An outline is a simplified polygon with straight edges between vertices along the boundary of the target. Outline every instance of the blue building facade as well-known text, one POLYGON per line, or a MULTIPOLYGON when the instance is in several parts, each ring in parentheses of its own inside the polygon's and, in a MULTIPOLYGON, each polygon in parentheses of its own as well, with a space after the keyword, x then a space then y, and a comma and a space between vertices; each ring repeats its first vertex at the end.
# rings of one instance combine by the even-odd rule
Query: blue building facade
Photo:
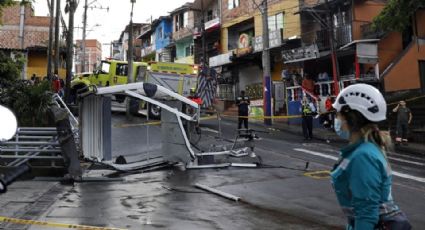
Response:
POLYGON ((158 51, 156 52, 160 51, 165 48, 171 43, 172 35, 172 21, 171 17, 167 16, 163 16, 165 17, 161 17, 153 22, 153 28, 155 36, 155 49, 158 51))

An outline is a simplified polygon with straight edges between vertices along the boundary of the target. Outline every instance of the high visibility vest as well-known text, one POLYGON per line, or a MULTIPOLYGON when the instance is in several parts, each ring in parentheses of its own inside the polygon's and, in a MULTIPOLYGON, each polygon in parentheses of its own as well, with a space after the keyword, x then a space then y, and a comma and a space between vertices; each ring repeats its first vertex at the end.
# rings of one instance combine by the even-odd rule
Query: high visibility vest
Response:
POLYGON ((303 116, 304 115, 311 115, 312 113, 312 111, 309 105, 308 104, 306 105, 302 105, 303 116))

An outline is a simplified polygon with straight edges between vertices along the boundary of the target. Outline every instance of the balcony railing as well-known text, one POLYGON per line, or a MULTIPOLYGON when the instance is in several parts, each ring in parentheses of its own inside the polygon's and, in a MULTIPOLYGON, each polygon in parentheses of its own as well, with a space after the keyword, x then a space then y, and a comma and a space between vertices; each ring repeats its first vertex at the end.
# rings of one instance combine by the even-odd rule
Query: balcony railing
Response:
MULTIPOLYGON (((350 74, 348 75, 340 76, 339 87, 340 90, 358 81, 371 81, 378 80, 374 74, 361 74, 359 78, 360 79, 356 79, 354 74, 350 74)), ((315 85, 314 94, 320 98, 324 98, 330 95, 335 95, 334 81, 323 81, 321 82, 316 82, 315 85)), ((287 95, 288 101, 297 101, 301 100, 303 96, 306 96, 302 90, 300 85, 286 87, 287 91, 287 95)))
MULTIPOLYGON (((335 44, 335 48, 337 48, 347 44, 353 41, 352 34, 352 28, 351 24, 347 24, 334 28, 332 32, 334 44, 335 44)), ((321 31, 317 31, 317 40, 316 40, 319 50, 326 50, 330 49, 329 36, 329 34, 327 30, 319 30, 321 31)))

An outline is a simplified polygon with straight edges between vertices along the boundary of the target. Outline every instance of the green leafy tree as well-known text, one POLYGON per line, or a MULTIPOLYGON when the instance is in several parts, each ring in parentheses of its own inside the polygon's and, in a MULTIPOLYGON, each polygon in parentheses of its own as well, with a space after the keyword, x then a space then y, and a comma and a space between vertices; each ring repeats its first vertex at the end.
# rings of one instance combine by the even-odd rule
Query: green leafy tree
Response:
POLYGON ((19 61, 14 61, 0 50, 0 104, 4 105, 12 110, 18 119, 18 124, 21 126, 44 126, 48 124, 46 113, 52 101, 51 83, 48 81, 42 81, 40 84, 34 85, 28 81, 19 79, 21 71, 22 65, 19 61))
POLYGON ((425 7, 425 0, 388 0, 387 4, 378 16, 374 19, 374 23, 375 27, 381 29, 385 31, 394 31, 403 32, 407 27, 411 25, 412 21, 412 18, 417 10, 421 8, 425 7))

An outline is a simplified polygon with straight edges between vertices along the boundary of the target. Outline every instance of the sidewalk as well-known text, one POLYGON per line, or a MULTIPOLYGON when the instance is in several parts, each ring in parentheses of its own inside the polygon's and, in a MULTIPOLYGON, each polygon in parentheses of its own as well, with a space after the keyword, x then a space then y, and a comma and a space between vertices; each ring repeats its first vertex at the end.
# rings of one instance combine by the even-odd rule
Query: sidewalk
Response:
MULTIPOLYGON (((289 125, 286 121, 282 120, 274 120, 272 126, 268 127, 264 125, 262 120, 249 119, 249 122, 251 125, 268 129, 276 129, 280 131, 285 131, 294 134, 302 136, 302 130, 301 126, 297 125, 289 125)), ((338 136, 332 131, 328 129, 322 128, 314 128, 313 133, 314 139, 319 140, 330 143, 338 143, 343 144, 348 142, 338 136)), ((394 146, 396 152, 400 152, 400 153, 404 152, 406 153, 425 156, 425 143, 409 143, 407 146, 405 145, 394 146)), ((224 117, 221 119, 236 121, 236 118, 224 117)))

